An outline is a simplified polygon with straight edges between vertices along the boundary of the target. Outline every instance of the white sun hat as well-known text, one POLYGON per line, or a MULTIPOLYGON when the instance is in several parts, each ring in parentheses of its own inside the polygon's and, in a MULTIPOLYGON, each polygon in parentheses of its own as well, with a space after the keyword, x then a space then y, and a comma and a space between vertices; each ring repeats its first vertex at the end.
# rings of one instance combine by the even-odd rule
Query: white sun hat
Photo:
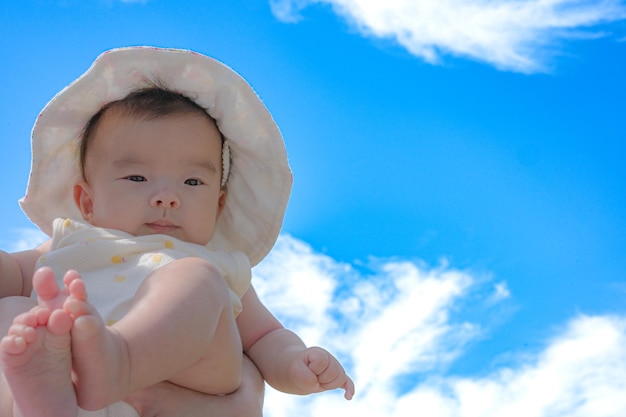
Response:
POLYGON ((207 110, 214 119, 230 148, 231 162, 226 203, 209 246, 223 251, 241 251, 247 255, 252 265, 256 265, 272 248, 280 231, 292 184, 292 177, 281 133, 267 109, 246 81, 225 65, 209 57, 187 50, 146 47, 128 47, 108 51, 99 56, 85 73, 55 96, 45 107, 37 119, 32 132, 32 166, 25 197, 20 200, 20 206, 29 218, 46 234, 51 235, 53 219, 60 217, 82 218, 73 200, 73 186, 80 178, 78 158, 78 146, 81 134, 88 120, 106 104, 126 97, 131 91, 148 86, 150 82, 162 83, 173 91, 186 95, 207 110))

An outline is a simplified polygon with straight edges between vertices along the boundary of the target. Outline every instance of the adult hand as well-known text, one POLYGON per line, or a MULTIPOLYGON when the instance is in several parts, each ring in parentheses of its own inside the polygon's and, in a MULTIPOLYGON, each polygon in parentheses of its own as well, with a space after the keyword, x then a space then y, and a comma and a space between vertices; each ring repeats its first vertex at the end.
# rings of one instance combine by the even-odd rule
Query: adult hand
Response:
POLYGON ((264 381, 259 371, 248 357, 244 354, 243 361, 241 384, 237 391, 225 396, 216 396, 204 394, 184 388, 168 382, 162 382, 134 393, 125 401, 138 411, 140 417, 262 417, 262 411, 264 395, 264 381))

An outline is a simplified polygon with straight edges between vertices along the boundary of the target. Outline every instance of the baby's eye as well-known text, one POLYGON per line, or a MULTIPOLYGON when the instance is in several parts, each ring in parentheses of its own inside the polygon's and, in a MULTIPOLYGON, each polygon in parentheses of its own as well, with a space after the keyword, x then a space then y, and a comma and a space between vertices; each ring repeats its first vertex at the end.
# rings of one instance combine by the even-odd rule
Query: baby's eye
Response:
POLYGON ((142 182, 146 181, 146 178, 144 176, 138 175, 130 175, 126 177, 126 179, 135 182, 142 182))
POLYGON ((186 185, 195 186, 197 186, 202 185, 202 181, 198 179, 192 178, 188 179, 185 182, 186 185))

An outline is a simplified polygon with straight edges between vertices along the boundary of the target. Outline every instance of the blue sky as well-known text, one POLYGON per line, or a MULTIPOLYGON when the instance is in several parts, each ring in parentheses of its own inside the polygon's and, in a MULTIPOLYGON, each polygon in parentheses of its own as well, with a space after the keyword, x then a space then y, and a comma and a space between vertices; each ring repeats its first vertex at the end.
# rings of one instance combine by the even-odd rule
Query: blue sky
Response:
POLYGON ((1 78, 5 81, 0 99, 0 139, 3 144, 0 248, 13 251, 41 239, 16 204, 25 190, 30 160, 29 132, 39 111, 52 96, 88 68, 97 55, 109 48, 132 45, 153 45, 194 49, 223 61, 247 79, 267 105, 282 130, 294 175, 294 187, 280 240, 272 254, 255 271, 255 283, 268 305, 309 343, 319 343, 338 352, 357 381, 357 398, 345 405, 335 392, 304 398, 267 392, 266 416, 313 415, 406 416, 421 410, 432 416, 618 416, 626 412, 626 254, 626 125, 624 121, 626 82, 626 2, 618 0, 491 1, 483 0, 411 1, 292 0, 205 2, 91 0, 4 1, 0 7, 1 78))

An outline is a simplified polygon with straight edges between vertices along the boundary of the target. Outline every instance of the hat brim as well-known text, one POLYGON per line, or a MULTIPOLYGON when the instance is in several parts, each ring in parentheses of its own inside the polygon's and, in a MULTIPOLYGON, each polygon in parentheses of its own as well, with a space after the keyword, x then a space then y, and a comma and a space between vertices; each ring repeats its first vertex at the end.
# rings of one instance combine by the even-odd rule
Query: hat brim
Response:
POLYGON ((280 231, 291 189, 292 178, 281 133, 267 109, 246 81, 225 65, 209 57, 187 50, 146 47, 130 47, 111 50, 100 55, 86 72, 54 97, 45 107, 35 123, 32 133, 32 166, 25 197, 20 200, 20 205, 27 216, 46 234, 51 235, 53 219, 60 217, 81 217, 73 199, 73 186, 80 178, 77 150, 81 133, 89 119, 107 103, 124 98, 132 91, 146 86, 148 82, 158 82, 189 97, 208 110, 230 145, 232 158, 226 203, 209 246, 226 251, 241 251, 248 256, 252 265, 256 265, 272 248, 280 231))

